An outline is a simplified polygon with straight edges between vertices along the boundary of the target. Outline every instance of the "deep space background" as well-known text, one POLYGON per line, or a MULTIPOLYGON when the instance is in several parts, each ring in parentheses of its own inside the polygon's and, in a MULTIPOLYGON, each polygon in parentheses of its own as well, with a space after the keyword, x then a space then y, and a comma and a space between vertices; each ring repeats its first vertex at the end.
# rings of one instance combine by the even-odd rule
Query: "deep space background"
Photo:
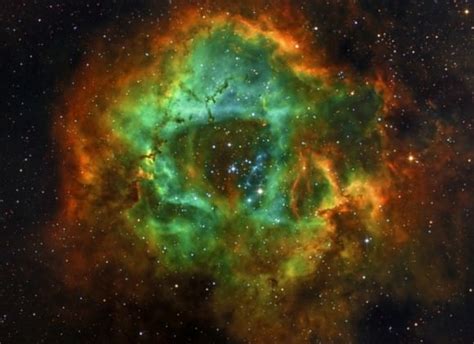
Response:
MULTIPOLYGON (((172 306, 152 297, 147 304, 126 305, 124 312, 130 328, 119 336, 114 336, 120 326, 116 321, 116 308, 108 302, 98 303, 77 292, 65 287, 55 271, 58 258, 45 239, 45 233, 54 222, 61 196, 59 192, 59 155, 52 129, 56 114, 56 106, 77 67, 88 53, 90 40, 103 36, 104 40, 120 41, 140 24, 165 21, 174 6, 173 1, 1 1, 0 10, 0 343, 107 342, 109 337, 121 342, 149 341, 153 339, 141 335, 141 328, 159 327, 163 342, 214 343, 235 342, 224 330, 216 331, 216 325, 194 317, 193 310, 199 302, 199 293, 190 289, 188 296, 189 309, 178 314, 172 306)), ((472 200, 472 148, 474 45, 474 8, 469 1, 426 1, 359 1, 360 12, 378 18, 389 38, 380 40, 360 18, 350 18, 350 12, 344 12, 348 3, 336 1, 321 2, 295 1, 293 5, 301 8, 308 18, 313 18, 319 29, 318 38, 335 64, 348 65, 360 73, 376 68, 379 63, 390 66, 396 80, 407 87, 421 109, 434 109, 433 114, 452 124, 453 131, 446 139, 446 144, 452 152, 466 156, 464 167, 453 163, 452 182, 434 196, 461 213, 459 223, 467 234, 460 239, 454 230, 451 239, 466 248, 464 271, 453 271, 453 275, 466 274, 466 284, 461 293, 438 305, 426 306, 409 297, 403 302, 386 298, 366 305, 355 337, 361 343, 413 343, 418 342, 469 343, 474 341, 474 272, 472 268, 474 245, 472 205, 459 210, 454 194, 461 190, 472 200), (414 319, 424 318, 423 328, 415 333, 412 329, 414 319)), ((400 136, 423 140, 424 117, 405 115, 397 118, 393 124, 400 136)), ((432 255, 444 255, 434 249, 432 255)), ((117 299, 110 302, 121 303, 126 301, 117 299)))

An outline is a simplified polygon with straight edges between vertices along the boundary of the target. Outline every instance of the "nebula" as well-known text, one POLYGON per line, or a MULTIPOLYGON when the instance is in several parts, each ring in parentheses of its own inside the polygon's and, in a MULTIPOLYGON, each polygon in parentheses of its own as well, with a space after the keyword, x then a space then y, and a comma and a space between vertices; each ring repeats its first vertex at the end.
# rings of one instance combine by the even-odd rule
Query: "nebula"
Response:
MULTIPOLYGON (((410 96, 402 86, 388 82, 382 69, 367 75, 356 74, 325 59, 324 48, 315 45, 302 15, 266 13, 254 15, 216 10, 205 13, 191 7, 178 12, 164 29, 144 28, 120 45, 106 46, 107 54, 86 58, 65 98, 54 129, 63 154, 62 191, 64 199, 50 242, 57 250, 65 252, 64 281, 69 287, 79 289, 99 301, 108 294, 123 295, 144 306, 153 297, 183 313, 190 305, 187 295, 198 298, 194 317, 202 322, 211 322, 237 342, 292 343, 321 340, 353 341, 361 310, 379 294, 403 298, 413 287, 422 292, 421 299, 428 303, 443 299, 460 284, 449 279, 440 267, 426 265, 430 259, 419 238, 438 218, 416 211, 431 191, 431 181, 424 178, 423 154, 438 143, 436 133, 425 147, 404 146, 391 130, 399 112, 410 106, 410 96), (398 281, 411 281, 410 286, 401 286, 398 281), (430 273, 420 276, 419 270, 426 269, 430 273)), ((431 171, 443 167, 442 157, 431 171)))

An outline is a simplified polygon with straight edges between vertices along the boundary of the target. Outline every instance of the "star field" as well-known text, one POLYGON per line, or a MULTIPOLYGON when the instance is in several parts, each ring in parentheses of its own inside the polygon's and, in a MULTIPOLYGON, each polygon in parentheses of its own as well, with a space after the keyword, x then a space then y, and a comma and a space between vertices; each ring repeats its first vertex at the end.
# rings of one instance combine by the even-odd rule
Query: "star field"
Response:
POLYGON ((346 342, 374 343, 471 342, 474 338, 471 322, 474 282, 472 271, 472 111, 472 10, 469 2, 370 3, 366 2, 213 2, 52 2, 8 3, 2 13, 1 56, 2 89, 0 221, 2 252, 0 263, 0 342, 319 343, 346 342))

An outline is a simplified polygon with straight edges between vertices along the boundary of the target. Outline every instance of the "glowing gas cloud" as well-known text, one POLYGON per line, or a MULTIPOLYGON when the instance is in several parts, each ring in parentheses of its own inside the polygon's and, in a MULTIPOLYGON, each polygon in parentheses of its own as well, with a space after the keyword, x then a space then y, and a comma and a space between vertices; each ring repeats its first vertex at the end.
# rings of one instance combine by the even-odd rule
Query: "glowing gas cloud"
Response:
MULTIPOLYGON (((126 295, 142 305, 154 296, 180 310, 187 307, 186 294, 190 289, 202 287, 201 306, 196 312, 196 318, 218 324, 231 338, 256 342, 303 342, 317 338, 352 340, 352 327, 358 321, 357 314, 372 297, 368 290, 378 288, 381 294, 403 295, 407 290, 395 285, 401 274, 414 276, 425 260, 422 252, 417 262, 402 265, 415 247, 411 242, 432 218, 417 215, 415 208, 427 194, 430 182, 418 179, 423 169, 416 154, 393 140, 388 123, 401 101, 393 95, 399 86, 383 82, 383 71, 360 77, 325 61, 323 48, 315 45, 302 15, 275 14, 269 9, 250 15, 222 10, 206 11, 186 8, 174 16, 164 30, 147 27, 121 45, 106 46, 107 53, 88 58, 78 72, 73 86, 67 94, 55 128, 63 153, 63 206, 51 242, 56 248, 67 247, 66 283, 100 298, 105 292, 126 295)), ((424 289, 427 301, 441 298, 453 285, 446 283, 442 293, 422 278, 412 277, 417 288, 424 289)))

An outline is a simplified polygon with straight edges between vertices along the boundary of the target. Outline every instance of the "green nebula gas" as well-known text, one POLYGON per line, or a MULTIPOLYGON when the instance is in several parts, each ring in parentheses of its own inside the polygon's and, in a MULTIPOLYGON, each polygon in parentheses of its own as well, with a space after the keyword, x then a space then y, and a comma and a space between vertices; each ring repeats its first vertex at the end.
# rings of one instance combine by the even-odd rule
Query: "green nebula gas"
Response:
MULTIPOLYGON (((169 53, 162 64, 173 67, 166 70, 166 79, 157 84, 155 80, 142 82, 133 88, 124 102, 113 108, 113 129, 127 147, 128 156, 143 157, 138 164, 143 177, 138 183, 139 194, 137 202, 126 213, 139 235, 153 239, 157 246, 167 251, 162 260, 165 265, 177 269, 210 264, 223 279, 240 278, 233 273, 244 269, 245 259, 269 259, 267 252, 283 246, 294 246, 302 238, 317 237, 329 227, 321 212, 341 204, 341 191, 360 176, 370 174, 377 165, 377 150, 380 140, 376 130, 376 115, 382 103, 373 88, 365 86, 349 86, 339 80, 329 85, 316 76, 295 71, 277 51, 276 44, 261 34, 250 37, 239 35, 231 24, 217 26, 188 45, 187 52, 182 58, 169 53), (320 156, 331 147, 345 153, 341 158, 320 156), (337 177, 325 163, 327 157, 332 160, 337 177)), ((262 272, 279 280, 313 272, 312 264, 294 251, 275 256, 262 272)))
MULTIPOLYGON (((350 291, 340 289, 380 253, 377 245, 388 236, 382 210, 387 198, 387 169, 382 158, 383 135, 379 127, 384 98, 371 82, 350 79, 341 72, 334 74, 315 64, 315 57, 304 44, 266 24, 252 22, 239 17, 217 16, 209 21, 191 20, 178 31, 140 47, 142 52, 107 68, 96 62, 84 79, 83 91, 71 97, 69 130, 63 142, 73 150, 66 191, 69 196, 64 219, 90 229, 78 235, 82 244, 89 233, 97 233, 93 253, 71 259, 79 270, 112 255, 118 265, 130 273, 153 275, 158 281, 168 280, 172 289, 175 284, 170 276, 206 275, 213 280, 212 313, 223 319, 232 314, 229 326, 239 333, 249 317, 259 332, 241 336, 263 342, 269 332, 283 340, 288 332, 282 324, 286 314, 294 313, 295 328, 334 329, 323 320, 331 312, 329 308, 311 299, 305 307, 296 307, 297 297, 311 283, 316 283, 318 292, 332 295, 332 306, 339 309, 341 318, 347 316, 358 301, 358 296, 349 302, 339 295, 350 291), (329 266, 337 267, 333 275, 329 266)), ((302 332, 298 336, 305 338, 309 334, 302 332)))

